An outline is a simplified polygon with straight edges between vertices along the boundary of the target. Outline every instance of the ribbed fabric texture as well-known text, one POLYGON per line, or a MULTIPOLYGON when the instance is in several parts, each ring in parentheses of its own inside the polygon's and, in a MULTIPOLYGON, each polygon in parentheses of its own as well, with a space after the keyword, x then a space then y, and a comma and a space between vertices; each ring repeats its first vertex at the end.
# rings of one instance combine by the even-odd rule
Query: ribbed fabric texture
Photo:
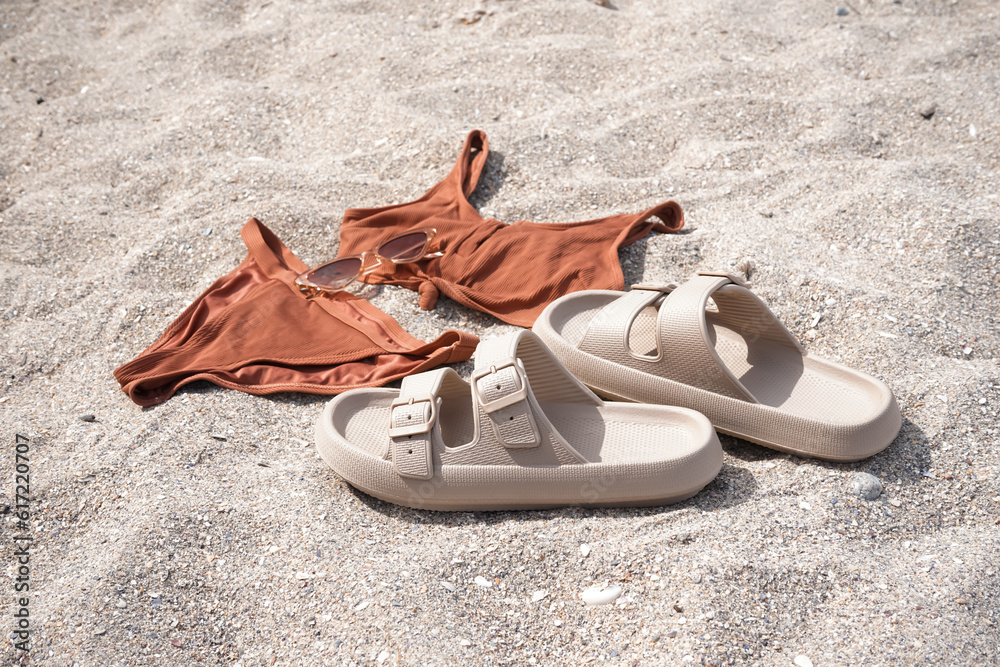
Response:
POLYGON ((350 209, 344 213, 338 256, 357 255, 411 229, 436 227, 443 256, 389 268, 366 277, 368 282, 397 284, 419 292, 421 309, 432 310, 440 292, 467 306, 491 314, 508 323, 529 328, 546 305, 565 294, 586 289, 624 289, 624 281, 617 254, 619 248, 645 237, 650 231, 675 232, 683 226, 683 212, 677 203, 669 201, 637 214, 613 216, 575 223, 534 223, 521 221, 510 224, 482 218, 467 200, 475 188, 488 153, 487 136, 479 130, 469 133, 460 157, 449 175, 414 202, 378 208, 350 209))
POLYGON ((236 269, 219 279, 178 317, 155 343, 132 361, 115 370, 114 375, 133 401, 144 407, 166 401, 179 387, 196 380, 207 380, 218 385, 255 394, 291 391, 333 395, 352 388, 377 386, 443 364, 469 359, 479 340, 473 335, 451 330, 428 344, 407 334, 396 321, 363 299, 333 300, 322 297, 308 301, 293 284, 296 276, 308 268, 261 222, 251 218, 240 232, 249 252, 245 260, 236 269))

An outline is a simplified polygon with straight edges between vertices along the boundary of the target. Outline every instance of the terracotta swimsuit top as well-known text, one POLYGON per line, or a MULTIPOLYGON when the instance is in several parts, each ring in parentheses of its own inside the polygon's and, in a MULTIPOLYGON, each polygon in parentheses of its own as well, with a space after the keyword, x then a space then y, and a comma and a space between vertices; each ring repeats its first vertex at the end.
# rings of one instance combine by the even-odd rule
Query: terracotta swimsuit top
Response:
POLYGON ((588 289, 624 290, 624 280, 618 258, 618 249, 645 237, 650 231, 675 232, 683 226, 683 212, 678 204, 670 200, 638 214, 614 216, 574 223, 533 223, 521 221, 510 224, 482 218, 467 200, 476 186, 488 154, 486 133, 475 129, 468 136, 461 154, 450 174, 420 198, 412 202, 385 207, 346 210, 340 232, 339 257, 359 254, 409 230, 435 227, 443 256, 368 275, 366 282, 396 284, 419 292, 421 309, 433 309, 440 292, 465 305, 493 315, 510 324, 530 327, 547 304, 570 292, 588 289))

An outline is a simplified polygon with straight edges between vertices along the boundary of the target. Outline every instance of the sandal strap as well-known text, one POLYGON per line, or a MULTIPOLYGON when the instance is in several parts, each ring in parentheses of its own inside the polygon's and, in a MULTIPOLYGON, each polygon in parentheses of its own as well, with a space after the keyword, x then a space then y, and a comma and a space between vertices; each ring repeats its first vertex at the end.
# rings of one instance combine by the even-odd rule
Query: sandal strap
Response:
POLYGON ((725 364, 715 348, 715 342, 706 320, 706 307, 710 296, 719 308, 719 317, 740 331, 750 343, 761 337, 800 347, 793 337, 759 298, 747 289, 741 279, 730 274, 704 272, 680 286, 659 286, 639 285, 606 307, 594 317, 579 346, 582 351, 678 382, 753 403, 758 402, 725 364), (637 354, 628 344, 633 325, 644 309, 659 304, 655 325, 655 355, 637 354))
POLYGON ((434 428, 437 423, 439 402, 438 393, 447 380, 463 382, 451 368, 440 368, 403 378, 399 396, 391 403, 388 433, 391 442, 390 453, 393 464, 398 474, 403 477, 426 480, 432 478, 434 473, 432 438, 434 428))
POLYGON ((679 286, 663 299, 657 318, 657 340, 660 356, 671 355, 672 379, 734 398, 757 402, 746 388, 725 365, 715 348, 714 342, 709 336, 705 313, 709 297, 724 285, 733 284, 732 278, 722 275, 699 275, 679 286))
POLYGON ((471 378, 472 390, 480 411, 488 418, 499 441, 507 448, 534 448, 541 444, 541 435, 528 400, 529 384, 527 374, 522 364, 516 357, 516 344, 507 336, 480 343, 476 353, 475 369, 471 378))
MULTIPOLYGON (((476 353, 476 369, 473 374, 471 392, 480 426, 474 458, 485 460, 497 460, 491 449, 519 451, 536 465, 587 462, 555 430, 542 412, 537 399, 568 403, 602 404, 601 400, 581 383, 569 374, 532 331, 521 331, 480 343, 476 353), (533 388, 528 377, 536 381, 533 388)), ((397 473, 404 478, 430 480, 435 476, 435 465, 442 465, 445 447, 441 439, 439 413, 442 408, 442 397, 469 396, 470 386, 450 368, 439 368, 403 378, 399 395, 391 404, 388 427, 389 456, 397 473)), ((449 460, 465 458, 464 453, 448 452, 449 460)))
POLYGON ((474 395, 480 411, 488 418, 499 441, 507 448, 524 449, 537 447, 542 441, 537 418, 533 413, 531 397, 562 401, 600 404, 600 400, 561 365, 532 331, 522 331, 481 342, 475 354, 475 369, 471 380, 474 395))

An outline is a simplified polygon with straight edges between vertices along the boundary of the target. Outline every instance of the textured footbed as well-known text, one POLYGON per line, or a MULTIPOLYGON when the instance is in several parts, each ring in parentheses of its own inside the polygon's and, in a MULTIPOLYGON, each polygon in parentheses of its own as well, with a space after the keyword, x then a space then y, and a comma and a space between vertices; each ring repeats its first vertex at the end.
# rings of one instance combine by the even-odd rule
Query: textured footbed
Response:
MULTIPOLYGON (((710 308, 705 312, 710 334, 714 340, 716 351, 727 367, 760 403, 806 418, 839 423, 865 419, 876 414, 880 392, 874 383, 859 383, 857 376, 844 374, 841 368, 821 358, 803 355, 795 348, 768 340, 758 340, 751 347, 741 334, 718 321, 718 317, 710 308)), ((618 292, 602 292, 563 302, 564 308, 553 309, 549 322, 555 332, 575 347, 582 339, 591 320, 608 304, 622 295, 618 292)), ((656 353, 656 324, 657 308, 649 306, 637 316, 629 333, 629 345, 636 354, 647 355, 656 353)), ((668 358, 672 351, 663 351, 668 358)))

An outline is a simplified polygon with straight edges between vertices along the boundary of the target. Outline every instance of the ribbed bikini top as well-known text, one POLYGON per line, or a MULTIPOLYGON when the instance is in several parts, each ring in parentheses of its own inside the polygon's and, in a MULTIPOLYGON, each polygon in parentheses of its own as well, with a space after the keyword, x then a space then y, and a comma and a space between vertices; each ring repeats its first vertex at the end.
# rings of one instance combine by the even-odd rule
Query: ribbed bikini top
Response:
POLYGON ((432 310, 441 292, 464 305, 491 314, 508 323, 530 327, 547 304, 567 293, 588 289, 624 289, 624 280, 618 258, 618 249, 645 237, 650 231, 675 232, 685 224, 679 204, 670 200, 638 214, 613 216, 574 223, 534 223, 521 221, 510 224, 481 217, 467 199, 475 189, 489 152, 486 133, 475 129, 468 135, 460 157, 449 175, 416 201, 384 207, 346 210, 340 231, 339 257, 361 254, 406 231, 430 227, 437 229, 436 241, 444 255, 415 263, 403 264, 367 276, 368 282, 400 285, 419 292, 421 309, 432 310))

